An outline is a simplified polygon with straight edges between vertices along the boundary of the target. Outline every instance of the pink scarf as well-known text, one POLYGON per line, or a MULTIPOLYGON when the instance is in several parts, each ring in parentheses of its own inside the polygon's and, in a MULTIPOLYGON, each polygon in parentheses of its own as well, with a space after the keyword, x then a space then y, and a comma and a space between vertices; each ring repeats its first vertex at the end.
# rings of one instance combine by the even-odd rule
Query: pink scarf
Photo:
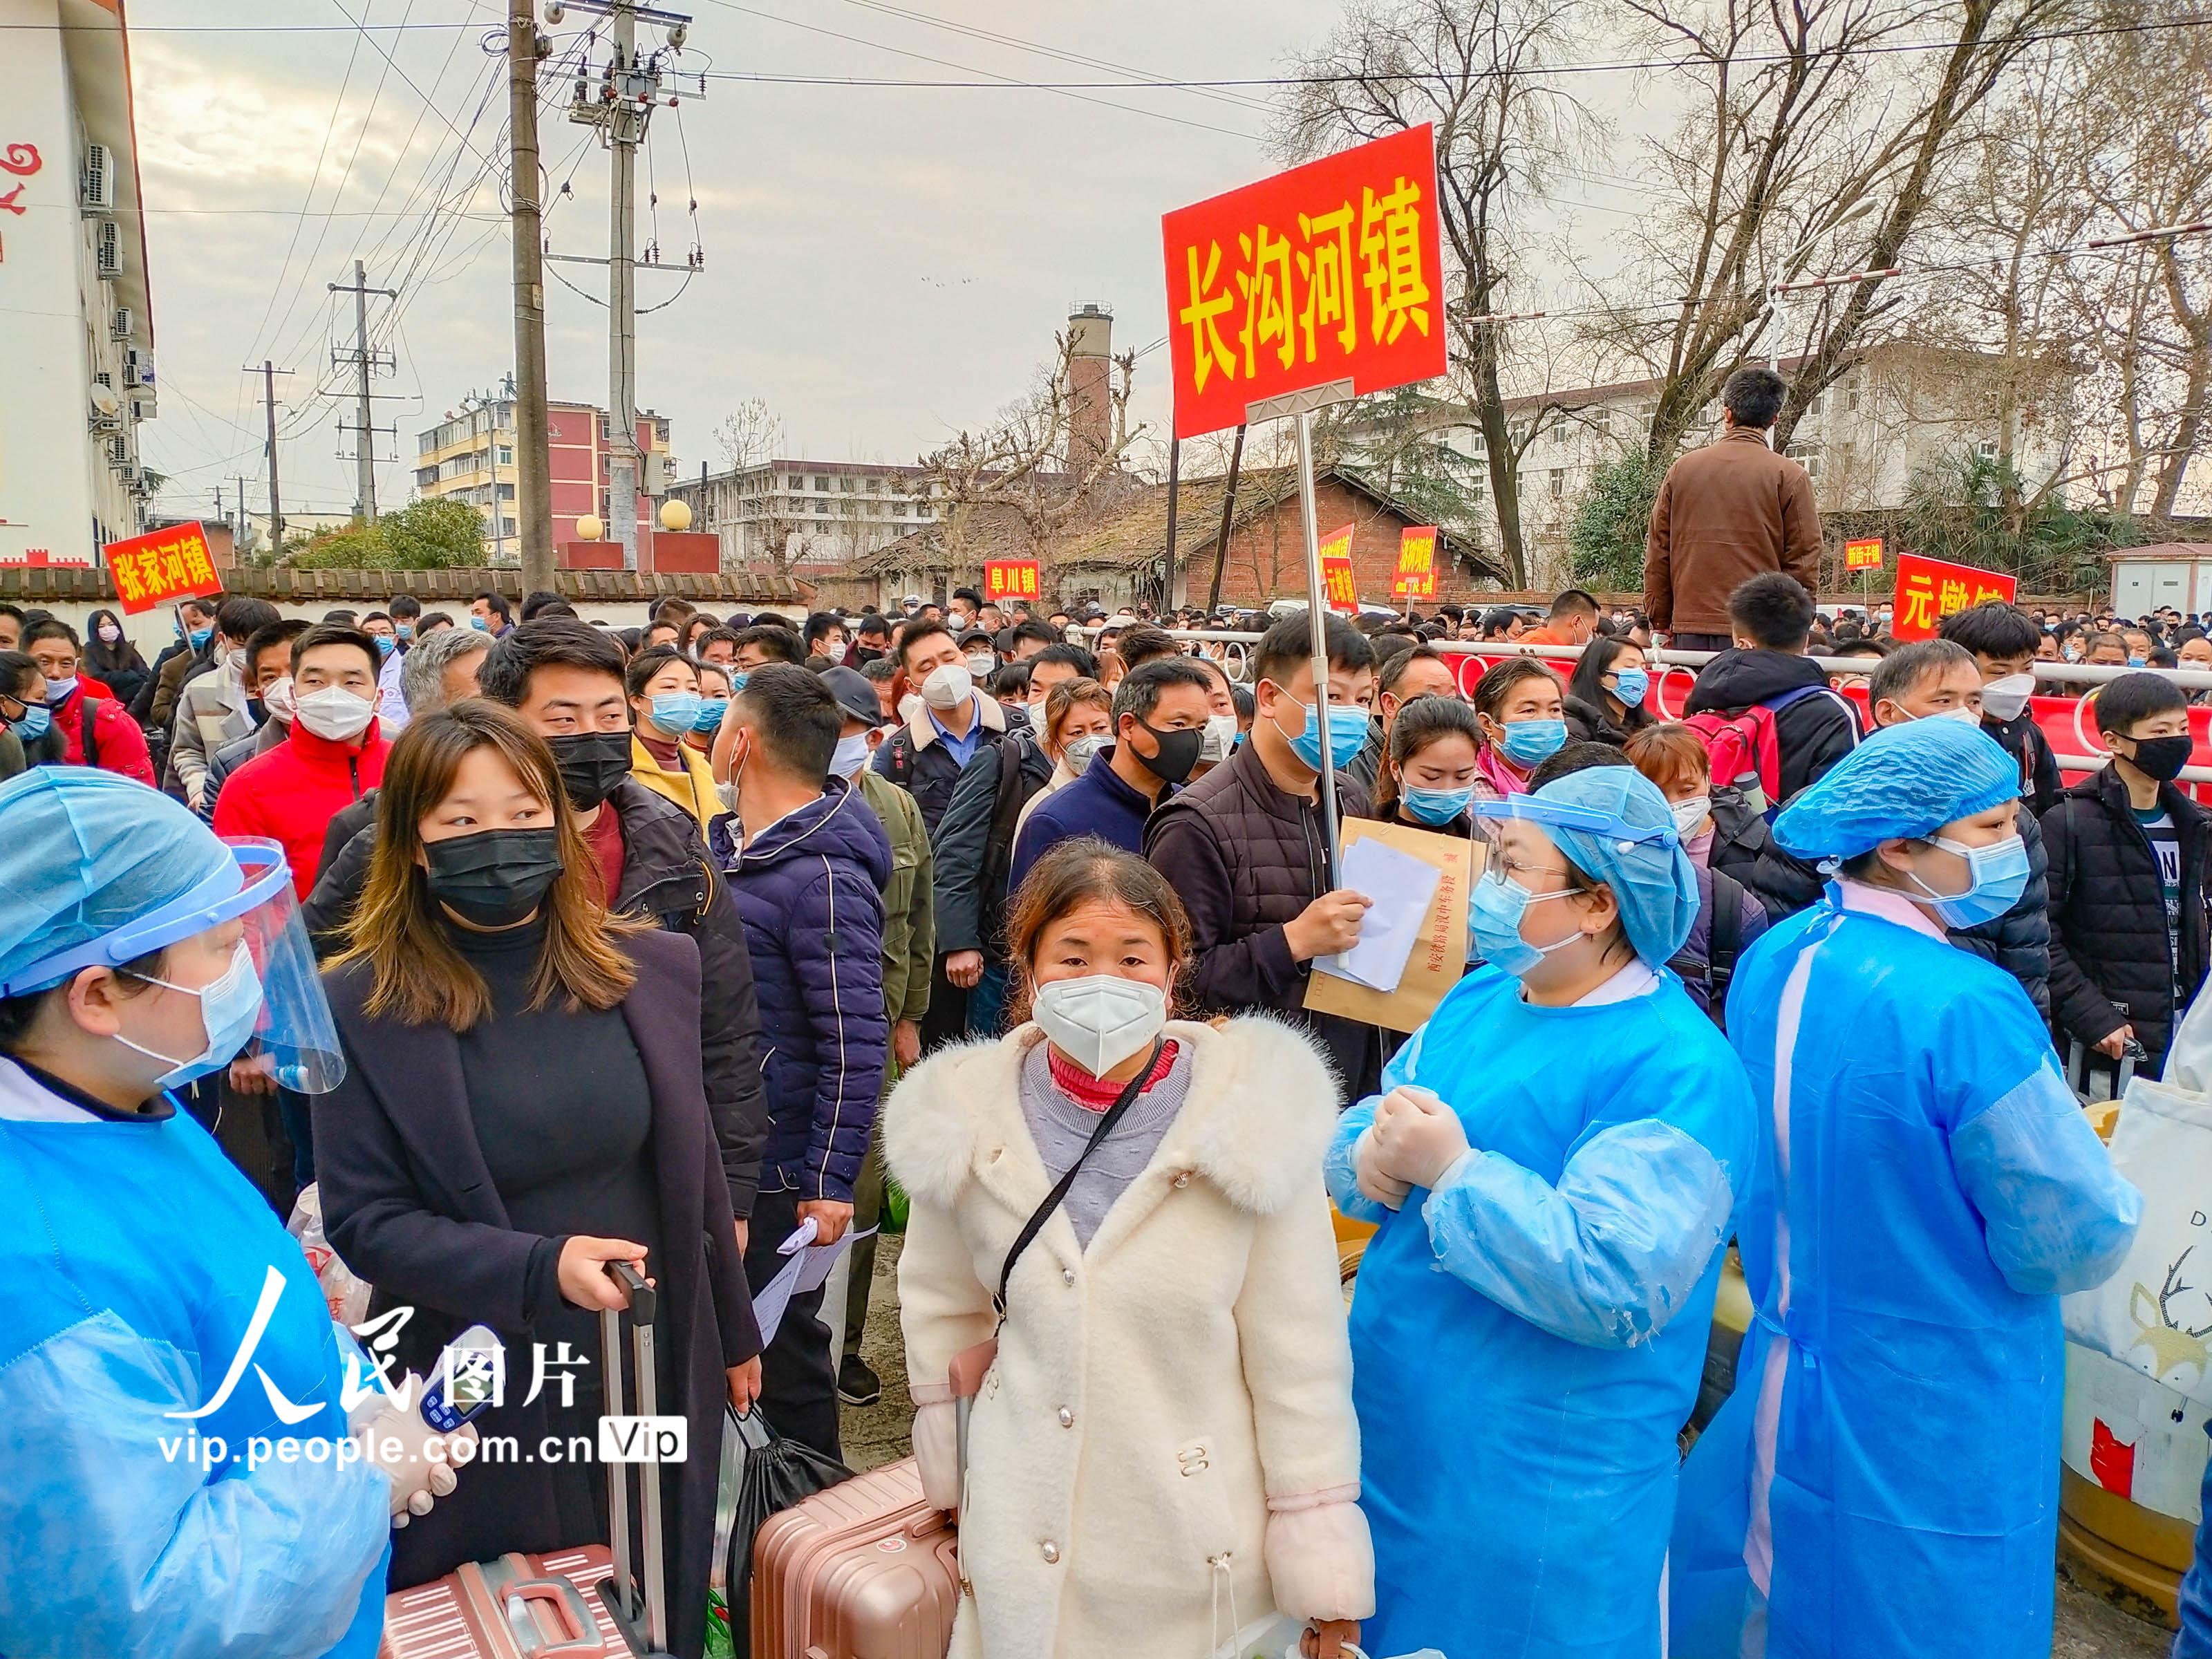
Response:
POLYGON ((1515 771, 1493 746, 1486 743, 1479 750, 1477 769, 1480 775, 1494 786, 1503 797, 1528 793, 1526 779, 1515 771))

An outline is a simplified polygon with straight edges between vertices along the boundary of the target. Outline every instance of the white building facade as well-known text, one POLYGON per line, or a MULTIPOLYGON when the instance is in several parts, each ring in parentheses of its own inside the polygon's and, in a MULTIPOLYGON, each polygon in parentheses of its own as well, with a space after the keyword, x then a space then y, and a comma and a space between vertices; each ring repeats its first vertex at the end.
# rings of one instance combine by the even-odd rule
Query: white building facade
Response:
POLYGON ((95 564, 101 544, 137 532, 150 495, 139 462, 138 425, 155 414, 153 327, 135 144, 128 46, 121 0, 0 0, 0 565, 95 564))
POLYGON ((917 466, 780 459, 718 474, 672 481, 669 493, 694 509, 693 531, 716 533, 721 544, 721 563, 726 570, 780 563, 799 573, 829 573, 937 520, 937 506, 927 496, 926 471, 917 466))

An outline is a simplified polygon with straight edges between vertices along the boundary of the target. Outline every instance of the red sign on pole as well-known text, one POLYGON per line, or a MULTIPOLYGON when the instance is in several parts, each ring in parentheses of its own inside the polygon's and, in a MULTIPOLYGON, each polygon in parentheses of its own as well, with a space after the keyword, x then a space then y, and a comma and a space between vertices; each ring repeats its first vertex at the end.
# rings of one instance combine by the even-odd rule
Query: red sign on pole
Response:
POLYGON ((1844 545, 1844 564, 1847 571, 1856 572, 1882 568, 1885 543, 1881 536, 1848 540, 1844 545))
POLYGON ((1358 609, 1356 577, 1350 553, 1355 526, 1349 522, 1319 539, 1319 553, 1328 605, 1332 611, 1356 614, 1358 609))
POLYGON ((171 526, 104 545, 102 552, 108 563, 124 612, 133 615, 187 598, 221 592, 222 586, 202 525, 197 521, 171 526))
POLYGON ((1407 526, 1402 532, 1397 565, 1391 592, 1395 599, 1434 600, 1437 592, 1437 578, 1434 556, 1437 532, 1437 526, 1407 526))
POLYGON ((1016 599, 1036 601, 1041 598, 1041 572, 1038 560, 992 560, 984 564, 984 598, 991 603, 1016 599))
POLYGON ((1349 379, 1358 394, 1443 375, 1447 364, 1433 130, 1425 125, 1361 145, 1164 216, 1163 234, 1170 331, 1176 437, 1187 438, 1240 424, 1251 404, 1349 379))
POLYGON ((2019 586, 2015 577, 1909 554, 1901 554, 1897 560, 1892 635, 1901 641, 1936 638, 1942 618, 1988 599, 2013 603, 2019 586))

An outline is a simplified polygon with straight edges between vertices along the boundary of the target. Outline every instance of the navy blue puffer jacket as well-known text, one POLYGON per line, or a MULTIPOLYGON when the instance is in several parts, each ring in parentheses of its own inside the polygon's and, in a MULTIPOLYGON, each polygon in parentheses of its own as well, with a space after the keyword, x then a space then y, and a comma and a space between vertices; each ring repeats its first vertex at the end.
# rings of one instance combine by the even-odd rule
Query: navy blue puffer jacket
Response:
POLYGON ((797 1190, 800 1199, 850 1202, 875 1116, 885 1061, 887 1035, 881 976, 882 890, 892 867, 890 846, 879 819, 848 782, 832 777, 824 796, 770 825, 745 848, 729 872, 751 958, 761 1026, 762 1070, 770 1126, 761 1176, 762 1191, 797 1190))

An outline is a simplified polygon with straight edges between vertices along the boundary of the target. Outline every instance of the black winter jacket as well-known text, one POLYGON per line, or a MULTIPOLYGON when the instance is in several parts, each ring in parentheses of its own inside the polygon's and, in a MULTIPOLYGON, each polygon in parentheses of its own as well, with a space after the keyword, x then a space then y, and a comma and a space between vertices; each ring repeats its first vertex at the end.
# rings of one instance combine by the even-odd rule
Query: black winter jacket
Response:
POLYGON ((1049 781, 1054 763, 1040 745, 1033 727, 1012 732, 999 744, 981 748, 961 775, 933 836, 936 950, 940 956, 975 949, 995 963, 1006 959, 1004 923, 1015 824, 1022 809, 1049 781))
MULTIPOLYGON (((760 1026, 751 964, 740 917, 724 880, 715 872, 691 814, 627 777, 605 799, 620 817, 625 856, 616 910, 652 918, 663 930, 690 936, 698 948, 702 967, 701 1049, 707 1097, 736 1215, 744 1219, 751 1212, 769 1126, 760 1059, 760 1026)), ((366 879, 377 841, 373 818, 324 869, 302 911, 319 956, 328 957, 343 945, 343 928, 366 879)))
POLYGON ((2182 868, 2177 966, 2168 948, 2167 921, 2160 874, 2150 843, 2132 816, 2125 785, 2110 764, 2066 790, 2041 823, 2049 860, 2051 988, 2053 1011, 2063 1033, 2093 1045, 2129 1024, 2149 1054, 2146 1074, 2160 1075, 2176 1013, 2174 983, 2178 973, 2184 1007, 2205 979, 2212 930, 2208 928, 2208 857, 2212 857, 2212 819, 2171 784, 2160 786, 2159 800, 2179 831, 2182 868))
POLYGON ((2051 1013, 2051 921, 2047 850, 2039 825, 2026 799, 2017 804, 2016 822, 2023 838, 2029 863, 2028 880, 2014 908, 1990 921, 1948 932, 1950 943, 1998 966, 2016 978, 2047 1020, 2051 1013))
POLYGON ((1763 649, 1731 649, 1715 657, 1702 668, 1683 711, 1686 715, 1710 712, 1734 714, 1804 686, 1824 687, 1822 694, 1802 698, 1776 715, 1775 726, 1779 757, 1779 806, 1822 776, 1855 747, 1861 737, 1856 713, 1844 697, 1828 690, 1826 672, 1809 658, 1763 649))
MULTIPOLYGON (((1273 1010, 1316 1036, 1328 1051, 1350 1101, 1373 1091, 1379 1083, 1380 1058, 1376 1026, 1330 1015, 1308 1013, 1304 1007, 1310 963, 1293 960, 1283 927, 1328 888, 1328 861, 1319 805, 1288 795, 1274 784, 1253 744, 1246 742, 1208 774, 1158 807, 1146 826, 1146 856, 1177 891, 1190 917, 1193 951, 1187 982, 1192 1000, 1205 1012, 1273 1010)), ((1367 792, 1340 771, 1336 791, 1341 817, 1370 816, 1367 792)))
POLYGON ((1641 708, 1632 710, 1625 721, 1614 721, 1608 708, 1570 695, 1563 702, 1568 741, 1596 741, 1618 748, 1625 745, 1630 736, 1653 722, 1651 716, 1641 708))
POLYGON ((1753 809, 1740 791, 1733 787, 1715 788, 1711 796, 1715 840, 1710 853, 1709 866, 1730 876, 1753 893, 1772 923, 1808 907, 1820 896, 1826 881, 1814 866, 1785 852, 1772 839, 1765 819, 1753 809))
POLYGON ((2032 712, 2025 711, 2010 721, 1997 721, 1985 714, 1982 728, 2020 763, 2022 797, 2039 820, 2056 805, 2063 787, 2062 775, 2049 742, 2036 723, 2032 712))
MULTIPOLYGON (((964 768, 941 740, 921 696, 910 696, 904 710, 904 724, 880 745, 872 763, 873 769, 908 791, 920 808, 934 846, 939 823, 946 812, 964 768)), ((1012 730, 1006 711, 979 690, 977 714, 983 729, 975 754, 1004 740, 1012 730)), ((940 935, 939 948, 940 956, 947 950, 940 935)))

